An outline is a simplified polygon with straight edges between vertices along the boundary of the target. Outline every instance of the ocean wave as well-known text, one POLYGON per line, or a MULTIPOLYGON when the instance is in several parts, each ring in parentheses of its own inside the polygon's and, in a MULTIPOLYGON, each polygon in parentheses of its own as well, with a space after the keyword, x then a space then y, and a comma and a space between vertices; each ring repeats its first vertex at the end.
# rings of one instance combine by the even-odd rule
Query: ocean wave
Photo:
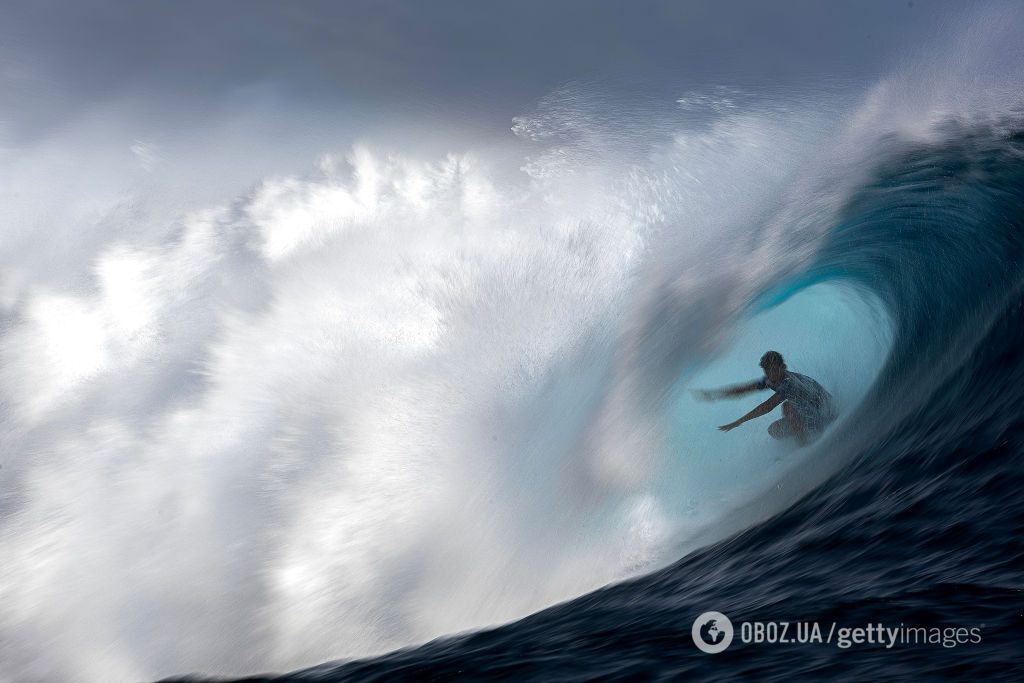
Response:
MULTIPOLYGON (((1021 136, 1011 113, 996 121, 929 104, 927 120, 891 115, 894 85, 882 84, 851 110, 848 96, 743 94, 736 88, 667 98, 663 107, 604 99, 588 88, 567 87, 518 119, 502 149, 426 158, 367 144, 328 156, 308 175, 267 177, 248 193, 183 215, 169 213, 151 188, 67 206, 78 228, 44 245, 32 240, 33 213, 10 209, 3 244, 0 447, 4 453, 0 507, 2 674, 48 678, 140 679, 187 670, 229 673, 307 666, 331 658, 365 656, 515 619, 584 595, 508 627, 310 676, 361 675, 419 662, 488 671, 485 655, 522 667, 561 666, 583 647, 592 672, 611 666, 595 642, 568 638, 628 624, 641 669, 698 603, 747 613, 783 598, 761 579, 771 567, 799 584, 792 543, 836 543, 835 562, 853 561, 871 542, 865 531, 915 504, 938 505, 933 489, 962 467, 978 469, 950 500, 962 506, 995 475, 982 456, 1009 439, 1019 377, 1012 341, 1020 281, 1021 136), (843 419, 816 446, 800 451, 778 445, 758 430, 719 434, 716 408, 697 408, 685 391, 704 382, 748 378, 767 342, 827 383, 843 401, 843 419), (966 460, 919 460, 924 445, 959 443, 977 437, 966 460), (716 562, 734 573, 705 581, 716 562), (890 505, 854 504, 889 495, 890 505), (861 531, 836 536, 839 523, 861 531)), ((1010 536, 999 493, 975 511, 1010 536)), ((887 594, 851 594, 852 601, 914 595, 914 573, 887 594)), ((971 586, 972 554, 965 545, 951 582, 971 586)), ((138 173, 160 173, 148 155, 138 173)))

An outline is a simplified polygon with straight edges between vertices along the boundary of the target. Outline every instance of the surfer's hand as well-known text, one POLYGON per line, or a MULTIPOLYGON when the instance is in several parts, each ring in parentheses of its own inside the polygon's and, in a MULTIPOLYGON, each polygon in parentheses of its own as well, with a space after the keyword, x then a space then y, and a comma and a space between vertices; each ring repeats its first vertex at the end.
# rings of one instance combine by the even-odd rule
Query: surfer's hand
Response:
POLYGON ((736 427, 738 425, 735 423, 731 423, 717 427, 720 431, 727 432, 736 427))
POLYGON ((699 400, 710 402, 716 400, 719 396, 718 391, 708 390, 699 390, 695 389, 691 390, 694 396, 699 400))

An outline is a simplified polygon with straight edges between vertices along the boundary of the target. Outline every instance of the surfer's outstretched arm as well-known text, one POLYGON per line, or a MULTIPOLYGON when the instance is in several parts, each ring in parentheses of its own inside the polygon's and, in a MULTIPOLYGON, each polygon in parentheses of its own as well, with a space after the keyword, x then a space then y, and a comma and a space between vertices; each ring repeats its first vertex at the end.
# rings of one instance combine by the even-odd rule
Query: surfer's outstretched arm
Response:
POLYGON ((762 380, 755 380, 748 383, 711 390, 694 390, 694 394, 699 398, 703 400, 710 401, 725 398, 731 398, 758 391, 763 390, 762 380))
POLYGON ((718 427, 722 431, 728 431, 751 419, 762 416, 772 411, 786 399, 780 393, 776 393, 771 397, 737 420, 731 423, 718 427))

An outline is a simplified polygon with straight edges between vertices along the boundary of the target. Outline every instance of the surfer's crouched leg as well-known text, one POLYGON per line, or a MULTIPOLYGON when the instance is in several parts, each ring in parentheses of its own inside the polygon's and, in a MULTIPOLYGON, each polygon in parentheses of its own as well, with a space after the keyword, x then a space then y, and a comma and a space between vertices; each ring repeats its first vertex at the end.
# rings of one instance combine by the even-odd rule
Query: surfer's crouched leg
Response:
POLYGON ((800 433, 799 424, 800 417, 795 409, 788 400, 782 403, 783 413, 783 418, 775 421, 769 425, 768 432, 773 438, 780 439, 796 436, 800 433))
POLYGON ((768 428, 768 432, 774 439, 783 439, 793 435, 792 430, 792 426, 787 418, 782 418, 771 423, 768 428))

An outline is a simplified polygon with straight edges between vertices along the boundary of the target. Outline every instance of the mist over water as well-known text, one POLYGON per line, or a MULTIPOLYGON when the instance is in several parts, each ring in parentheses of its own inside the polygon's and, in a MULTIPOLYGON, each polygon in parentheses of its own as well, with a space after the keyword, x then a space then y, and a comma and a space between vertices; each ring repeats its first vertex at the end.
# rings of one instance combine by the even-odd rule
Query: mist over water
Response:
POLYGON ((0 175, 7 183, 0 247, 0 548, 0 675, 17 678, 142 679, 193 670, 227 674, 294 668, 343 657, 364 656, 510 620, 675 560, 686 550, 736 530, 736 511, 756 499, 741 525, 769 518, 843 462, 848 453, 831 437, 803 451, 772 442, 757 421, 724 435, 715 427, 748 411, 754 400, 709 405, 693 402, 688 389, 752 380, 764 350, 781 350, 792 368, 821 380, 852 416, 886 364, 895 324, 883 301, 847 280, 814 284, 801 279, 889 137, 939 139, 936 122, 975 120, 975 106, 903 89, 914 72, 870 86, 767 92, 722 85, 636 100, 578 83, 559 88, 511 120, 502 136, 460 138, 450 120, 396 126, 392 136, 346 130, 300 154, 283 141, 253 169, 242 162, 247 134, 218 145, 237 112, 178 147, 176 133, 160 143, 138 138, 115 152, 93 141, 94 123, 83 120, 0 159, 0 175), (446 151, 402 144, 435 124, 446 151), (820 473, 803 479, 800 466, 813 458, 820 473))
MULTIPOLYGON (((519 155, 468 152, 423 159, 358 144, 342 155, 326 154, 307 174, 269 176, 244 194, 178 215, 146 212, 163 208, 144 153, 135 151, 146 185, 103 203, 94 195, 70 199, 95 204, 61 243, 21 243, 5 269, 3 357, 5 482, 5 602, 13 671, 141 678, 190 669, 223 672, 297 666, 341 655, 363 655, 513 618, 673 558, 668 540, 686 520, 686 484, 664 485, 661 428, 672 420, 657 410, 622 410, 651 353, 635 345, 635 301, 645 287, 642 265, 664 232, 684 243, 673 257, 677 302, 716 279, 722 294, 702 300, 703 314, 681 313, 669 326, 693 325, 682 353, 697 357, 713 342, 701 319, 728 320, 730 288, 752 286, 770 266, 716 249, 715 241, 762 217, 771 196, 826 126, 795 125, 802 115, 753 110, 706 117, 691 129, 669 103, 658 126, 623 134, 613 113, 589 110, 563 92, 513 123, 519 155), (26 622, 47 633, 63 656, 44 663, 23 638, 26 622), (739 192, 749 201, 722 207, 723 198, 739 192)), ((731 440, 715 432, 714 411, 699 418, 709 450, 731 440)), ((702 524, 731 502, 703 501, 702 524)))

